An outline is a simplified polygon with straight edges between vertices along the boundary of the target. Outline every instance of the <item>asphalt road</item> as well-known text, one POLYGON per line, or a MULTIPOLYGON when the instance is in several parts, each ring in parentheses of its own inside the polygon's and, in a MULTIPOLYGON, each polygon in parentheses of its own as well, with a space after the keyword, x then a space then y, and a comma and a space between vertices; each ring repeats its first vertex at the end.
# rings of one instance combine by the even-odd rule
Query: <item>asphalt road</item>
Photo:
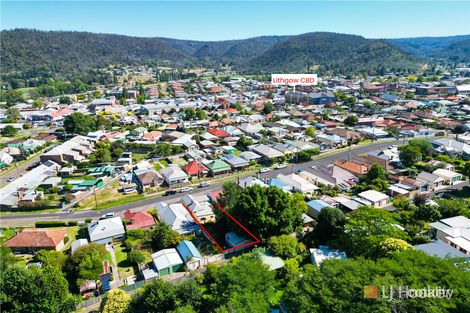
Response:
MULTIPOLYGON (((156 203, 161 202, 174 203, 180 201, 183 193, 179 193, 169 196, 162 196, 150 198, 126 204, 103 210, 87 210, 74 212, 70 213, 66 212, 42 213, 34 214, 14 214, 0 215, 0 222, 1 226, 22 226, 34 224, 37 221, 64 220, 83 220, 87 218, 97 218, 107 213, 112 213, 121 214, 128 209, 137 210, 145 210, 154 207, 156 203)), ((296 171, 299 169, 307 169, 313 166, 324 166, 333 163, 337 160, 348 160, 348 150, 324 156, 308 162, 290 165, 282 169, 274 169, 266 173, 259 174, 259 178, 271 178, 276 177, 279 173, 288 174, 296 171)), ((396 141, 392 141, 382 142, 374 144, 362 146, 352 147, 350 154, 351 158, 357 155, 362 154, 379 149, 383 149, 393 144, 400 144, 404 141, 400 140, 400 142, 396 141)), ((207 194, 213 191, 221 190, 223 182, 211 184, 207 187, 193 190, 191 193, 195 195, 207 194)), ((240 175, 240 179, 251 175, 240 175)))

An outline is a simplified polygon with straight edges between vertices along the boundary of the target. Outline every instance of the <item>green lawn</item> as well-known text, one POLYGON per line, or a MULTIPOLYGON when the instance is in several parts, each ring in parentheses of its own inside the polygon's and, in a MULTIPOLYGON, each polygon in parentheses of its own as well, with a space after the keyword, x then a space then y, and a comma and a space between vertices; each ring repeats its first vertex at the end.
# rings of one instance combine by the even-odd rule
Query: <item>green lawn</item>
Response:
POLYGON ((115 252, 118 269, 121 279, 126 277, 133 276, 134 274, 134 270, 133 266, 127 259, 127 252, 123 243, 119 244, 119 245, 115 244, 115 252))
POLYGON ((7 227, 2 230, 2 237, 0 237, 0 243, 2 243, 6 241, 15 235, 15 234, 18 229, 14 228, 11 228, 7 227))
POLYGON ((162 159, 159 161, 164 167, 168 167, 169 166, 168 162, 164 159, 162 159))
POLYGON ((145 195, 140 194, 138 195, 122 195, 121 199, 114 200, 99 204, 97 208, 92 208, 95 210, 101 210, 116 206, 134 202, 139 201, 145 199, 145 195))
POLYGON ((141 161, 142 160, 147 158, 148 157, 148 153, 133 153, 132 156, 133 162, 137 162, 136 163, 141 161))
POLYGON ((160 171, 162 168, 162 166, 158 163, 153 163, 154 167, 157 171, 160 171))

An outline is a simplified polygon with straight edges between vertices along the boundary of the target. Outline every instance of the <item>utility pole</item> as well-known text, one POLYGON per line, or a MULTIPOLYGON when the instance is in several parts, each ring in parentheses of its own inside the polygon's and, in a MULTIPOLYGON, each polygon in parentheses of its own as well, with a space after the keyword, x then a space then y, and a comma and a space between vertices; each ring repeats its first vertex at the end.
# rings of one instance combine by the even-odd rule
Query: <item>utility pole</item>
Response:
POLYGON ((95 202, 95 207, 96 211, 98 209, 98 205, 96 193, 96 189, 97 188, 93 187, 93 190, 95 202))

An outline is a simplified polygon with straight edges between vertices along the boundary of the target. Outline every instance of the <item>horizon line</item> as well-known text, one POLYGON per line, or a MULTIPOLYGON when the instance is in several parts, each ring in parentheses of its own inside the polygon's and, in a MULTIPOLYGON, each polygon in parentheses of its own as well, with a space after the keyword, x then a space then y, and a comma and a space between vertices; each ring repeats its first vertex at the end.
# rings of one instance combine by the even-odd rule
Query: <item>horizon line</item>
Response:
POLYGON ((441 35, 434 36, 430 35, 415 36, 409 37, 396 37, 388 38, 384 37, 374 38, 369 38, 359 34, 338 32, 330 31, 314 31, 302 33, 282 35, 283 34, 259 35, 250 37, 238 38, 215 40, 186 39, 172 37, 158 36, 159 35, 151 36, 143 36, 123 34, 116 33, 102 32, 95 32, 83 30, 48 30, 33 28, 22 27, 18 27, 6 29, 0 28, 0 32, 9 31, 21 30, 25 30, 43 32, 72 32, 87 33, 101 35, 113 35, 130 37, 137 38, 143 38, 154 39, 158 38, 163 39, 168 39, 185 41, 204 42, 220 42, 229 41, 246 40, 255 38, 266 37, 292 37, 299 36, 307 34, 316 33, 326 33, 347 35, 358 36, 362 37, 366 39, 375 40, 386 40, 409 39, 432 38, 458 37, 461 36, 470 36, 470 33, 463 34, 441 35))

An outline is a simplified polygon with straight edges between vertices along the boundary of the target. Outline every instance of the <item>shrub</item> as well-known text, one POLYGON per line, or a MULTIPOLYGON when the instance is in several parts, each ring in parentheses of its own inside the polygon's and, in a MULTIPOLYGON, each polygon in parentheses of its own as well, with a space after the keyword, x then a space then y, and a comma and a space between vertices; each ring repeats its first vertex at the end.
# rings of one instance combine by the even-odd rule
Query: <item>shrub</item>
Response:
POLYGON ((39 221, 35 223, 35 227, 38 228, 56 227, 64 226, 68 226, 68 223, 64 221, 39 221))

